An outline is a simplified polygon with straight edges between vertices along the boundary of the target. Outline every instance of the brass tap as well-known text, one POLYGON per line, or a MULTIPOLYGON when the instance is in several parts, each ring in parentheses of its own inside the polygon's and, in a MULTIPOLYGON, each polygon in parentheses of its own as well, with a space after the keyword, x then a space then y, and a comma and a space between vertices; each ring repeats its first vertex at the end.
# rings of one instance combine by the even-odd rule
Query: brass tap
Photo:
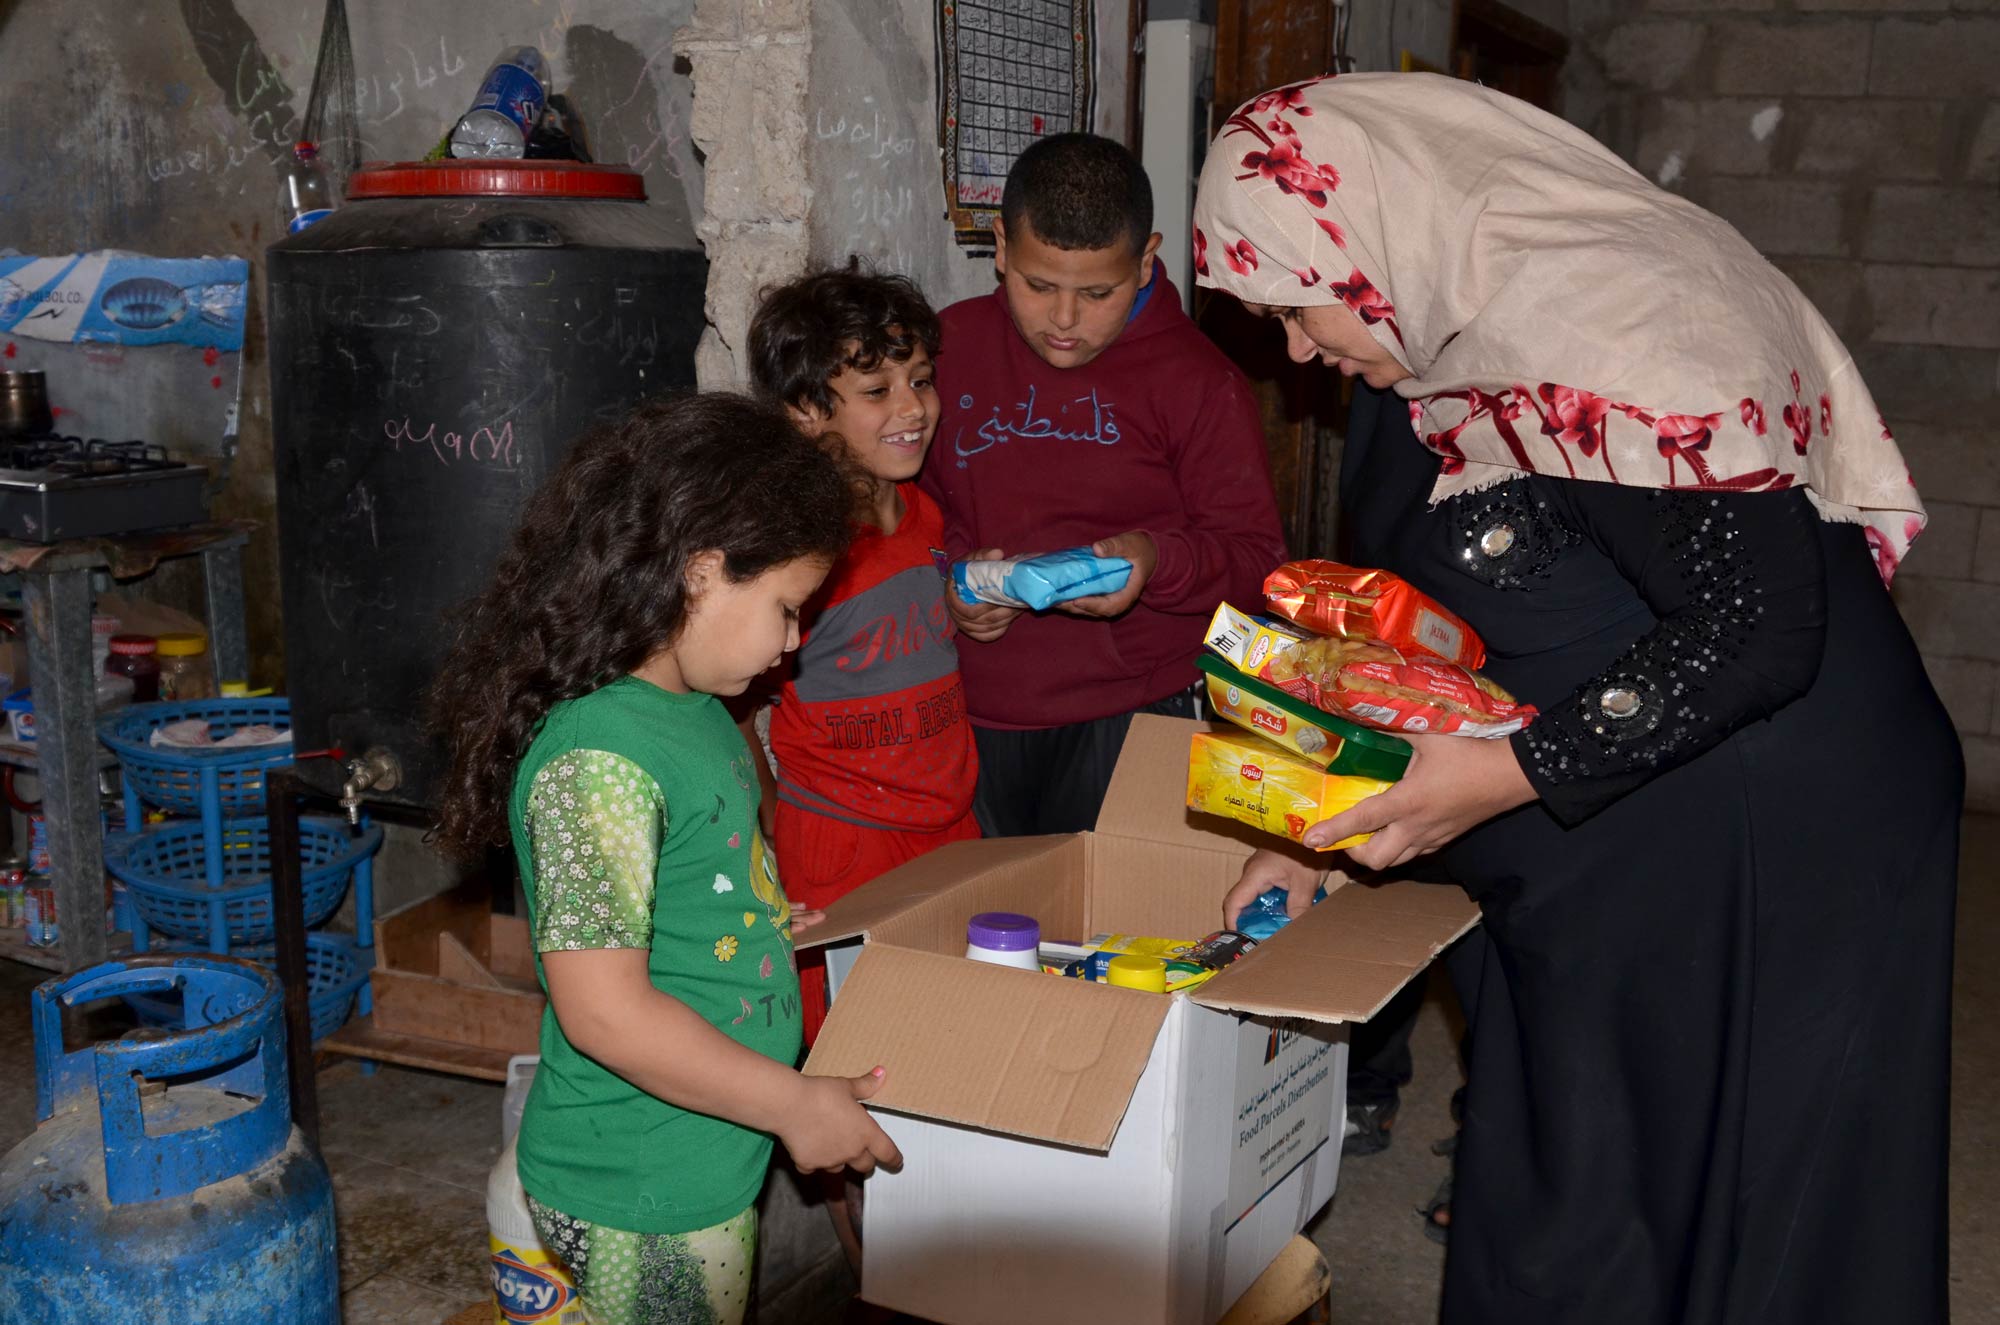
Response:
POLYGON ((401 781, 401 761, 391 750, 380 746, 369 749, 362 757, 348 760, 346 767, 347 776, 339 801, 351 826, 358 826, 363 791, 383 792, 394 790, 401 781))

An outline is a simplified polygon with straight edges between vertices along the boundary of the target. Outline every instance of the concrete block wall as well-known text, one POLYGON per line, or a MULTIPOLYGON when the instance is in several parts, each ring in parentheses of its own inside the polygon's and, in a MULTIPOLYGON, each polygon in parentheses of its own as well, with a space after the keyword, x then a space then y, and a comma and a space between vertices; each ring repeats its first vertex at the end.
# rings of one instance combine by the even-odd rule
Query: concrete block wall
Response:
POLYGON ((1566 74, 1565 113, 1659 182, 1728 219, 1802 288, 1845 339, 1908 459, 1933 520, 1897 577, 1895 595, 1965 743, 1971 804, 2000 811, 2000 296, 2000 4, 1978 0, 1570 0, 1573 53, 1566 74))
POLYGON ((703 388, 727 388, 747 383, 747 329, 761 288, 796 273, 806 261, 806 221, 812 193, 807 183, 806 98, 811 47, 810 0, 697 0, 691 23, 677 34, 673 48, 688 64, 694 92, 691 138, 703 154, 705 215, 696 229, 711 264, 705 309, 708 326, 697 352, 697 379, 703 388))

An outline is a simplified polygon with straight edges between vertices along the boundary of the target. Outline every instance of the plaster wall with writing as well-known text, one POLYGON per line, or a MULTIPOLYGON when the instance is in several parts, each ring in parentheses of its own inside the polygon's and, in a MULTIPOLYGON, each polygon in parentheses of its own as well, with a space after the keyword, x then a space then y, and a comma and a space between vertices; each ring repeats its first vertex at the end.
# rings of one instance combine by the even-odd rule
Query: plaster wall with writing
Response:
MULTIPOLYGON (((275 165, 299 133, 324 15, 324 0, 126 0, 117 4, 0 4, 0 61, 12 73, 0 90, 0 245, 34 255, 114 247, 166 256, 233 254, 251 259, 252 283, 238 435, 197 458, 223 480, 213 511, 260 522, 245 560, 253 680, 282 683, 268 366, 264 354, 263 248, 281 235, 275 165)), ((487 65, 503 46, 530 42, 545 51, 557 90, 570 89, 589 123, 599 158, 643 169, 652 201, 690 245, 702 212, 701 169, 689 136, 691 87, 675 70, 670 39, 692 9, 692 0, 489 0, 479 5, 405 5, 386 0, 348 0, 364 157, 411 160, 431 149, 469 102, 487 65)), ((168 571, 157 587, 199 605, 192 573, 168 571)))

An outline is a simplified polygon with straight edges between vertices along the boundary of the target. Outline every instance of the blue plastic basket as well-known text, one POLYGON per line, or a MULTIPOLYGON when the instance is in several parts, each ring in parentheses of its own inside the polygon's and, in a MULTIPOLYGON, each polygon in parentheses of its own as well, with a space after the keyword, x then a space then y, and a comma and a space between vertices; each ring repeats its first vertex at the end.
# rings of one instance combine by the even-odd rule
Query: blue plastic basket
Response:
POLYGON ((251 725, 265 724, 290 731, 289 699, 265 697, 151 703, 125 707, 99 721, 98 736, 118 757, 124 773, 130 823, 138 821, 132 797, 172 812, 218 818, 262 813, 265 807, 264 773, 291 764, 293 745, 207 750, 150 746, 151 733, 162 726, 189 719, 205 719, 218 739, 251 725))
MULTIPOLYGON (((204 842, 209 826, 197 820, 171 822, 129 837, 107 857, 107 868, 128 886, 135 915, 134 950, 146 951, 141 925, 172 937, 210 945, 211 952, 234 953, 240 946, 270 941, 275 935, 271 906, 270 849, 266 819, 257 817, 223 821, 217 830, 220 845, 219 860, 211 861, 204 842), (219 874, 221 887, 208 882, 219 874)), ((353 836, 344 820, 304 815, 300 820, 303 907, 307 926, 318 925, 334 912, 357 866, 367 868, 384 835, 379 825, 369 825, 353 836)), ((372 924, 372 903, 363 914, 358 923, 372 924)))
MULTIPOLYGON (((309 1016, 312 1037, 316 1042, 340 1028, 352 1014, 357 994, 367 983, 374 950, 358 948, 353 939, 343 934, 316 932, 305 935, 309 1016)), ((163 995, 131 995, 125 1000, 144 1025, 175 1026, 183 1024, 184 1012, 177 999, 163 995)), ((247 958, 268 966, 274 962, 274 946, 264 945, 234 951, 228 955, 247 958)), ((161 945, 155 951, 195 951, 193 945, 179 942, 161 945)))

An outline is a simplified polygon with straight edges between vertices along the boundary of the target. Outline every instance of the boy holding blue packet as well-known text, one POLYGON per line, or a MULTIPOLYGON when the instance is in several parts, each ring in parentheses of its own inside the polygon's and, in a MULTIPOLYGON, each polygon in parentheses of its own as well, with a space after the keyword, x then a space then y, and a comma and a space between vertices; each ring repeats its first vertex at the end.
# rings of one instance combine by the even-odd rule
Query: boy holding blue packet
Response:
POLYGON ((945 547, 954 561, 996 560, 1076 549, 1132 563, 1122 589, 1057 603, 1046 612, 946 596, 960 633, 959 661, 980 764, 975 810, 988 836, 1073 832, 1093 827, 1132 713, 1144 710, 1193 715, 1196 659, 1209 615, 1222 600, 1256 601, 1265 574, 1285 558, 1258 410, 1245 377, 1185 316, 1179 294, 1156 262, 1150 185, 1139 162, 1121 144, 1089 134, 1043 138, 1020 155, 1008 176, 995 232, 998 290, 946 308, 937 370, 942 419, 922 484, 942 509, 945 547))

